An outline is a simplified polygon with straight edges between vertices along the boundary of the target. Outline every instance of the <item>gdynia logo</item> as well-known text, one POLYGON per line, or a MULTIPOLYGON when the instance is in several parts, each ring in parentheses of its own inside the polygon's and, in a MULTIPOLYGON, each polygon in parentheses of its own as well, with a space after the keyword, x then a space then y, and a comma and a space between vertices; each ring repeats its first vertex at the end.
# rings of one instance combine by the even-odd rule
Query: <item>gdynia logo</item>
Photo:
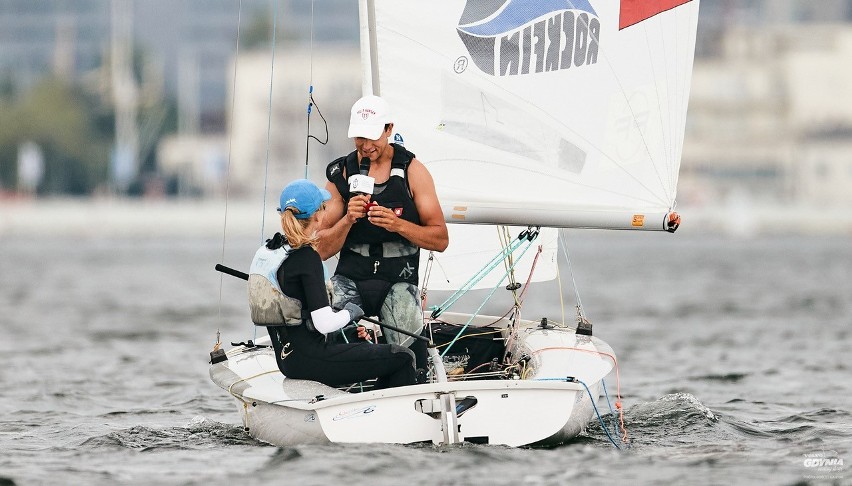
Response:
POLYGON ((468 0, 456 30, 477 67, 485 73, 496 76, 519 75, 556 71, 593 64, 597 62, 600 33, 600 20, 588 0, 468 0))

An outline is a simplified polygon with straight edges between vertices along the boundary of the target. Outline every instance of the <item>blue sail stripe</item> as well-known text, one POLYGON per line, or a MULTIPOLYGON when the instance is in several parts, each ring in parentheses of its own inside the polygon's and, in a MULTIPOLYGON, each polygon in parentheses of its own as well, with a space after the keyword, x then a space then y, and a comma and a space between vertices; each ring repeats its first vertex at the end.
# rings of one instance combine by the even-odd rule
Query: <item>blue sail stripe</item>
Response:
POLYGON ((549 13, 570 9, 585 11, 598 16, 588 0, 510 0, 510 4, 494 18, 487 22, 475 25, 459 26, 459 30, 472 35, 481 36, 493 36, 512 31, 528 23, 533 20, 549 13))

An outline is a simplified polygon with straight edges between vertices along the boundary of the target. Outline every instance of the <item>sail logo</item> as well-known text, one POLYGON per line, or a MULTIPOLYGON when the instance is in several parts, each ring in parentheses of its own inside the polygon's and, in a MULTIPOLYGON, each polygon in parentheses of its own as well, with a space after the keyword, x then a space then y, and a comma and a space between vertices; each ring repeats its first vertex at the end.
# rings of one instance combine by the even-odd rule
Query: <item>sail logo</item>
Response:
MULTIPOLYGON (((588 0, 506 0, 502 2, 485 0, 468 0, 457 27, 457 32, 476 66, 484 73, 495 76, 509 76, 551 72, 597 64, 600 39, 601 24, 596 12, 588 0)), ((455 60, 454 70, 459 73, 459 60, 455 60)))

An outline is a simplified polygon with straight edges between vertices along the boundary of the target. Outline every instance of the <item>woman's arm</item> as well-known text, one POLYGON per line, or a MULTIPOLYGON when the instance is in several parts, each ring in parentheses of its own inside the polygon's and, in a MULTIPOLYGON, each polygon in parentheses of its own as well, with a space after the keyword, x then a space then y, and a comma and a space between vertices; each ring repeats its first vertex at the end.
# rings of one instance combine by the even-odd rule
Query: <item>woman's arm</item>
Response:
POLYGON ((335 312, 330 306, 326 306, 317 310, 311 311, 311 318, 314 326, 320 333, 327 334, 340 329, 346 325, 351 321, 359 319, 364 314, 353 316, 353 311, 350 306, 358 307, 350 303, 342 310, 335 312))
POLYGON ((363 316, 363 312, 357 305, 349 303, 340 311, 334 311, 330 306, 324 280, 324 273, 319 254, 314 251, 310 251, 308 266, 308 271, 303 275, 302 280, 307 308, 309 309, 314 327, 321 333, 326 334, 340 329, 351 321, 356 321, 363 316))

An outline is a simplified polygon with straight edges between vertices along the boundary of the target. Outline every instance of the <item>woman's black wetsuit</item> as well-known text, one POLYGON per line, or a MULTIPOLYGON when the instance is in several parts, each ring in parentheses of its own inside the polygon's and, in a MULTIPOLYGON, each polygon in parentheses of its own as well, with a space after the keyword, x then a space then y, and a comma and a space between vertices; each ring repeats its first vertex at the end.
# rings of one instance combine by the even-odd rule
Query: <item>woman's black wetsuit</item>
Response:
MULTIPOLYGON (((279 368, 287 377, 318 381, 331 386, 337 386, 377 378, 376 388, 382 388, 414 384, 416 379, 412 353, 406 347, 390 344, 374 344, 364 341, 349 343, 327 343, 324 334, 310 328, 304 324, 296 326, 280 326, 268 327, 279 368), (287 342, 291 345, 284 349, 287 342), (282 359, 282 349, 285 355, 282 359)), ((311 246, 304 246, 291 252, 278 270, 278 281, 284 294, 300 301, 304 310, 311 312, 329 306, 328 296, 324 282, 324 272, 319 254, 311 246)))

